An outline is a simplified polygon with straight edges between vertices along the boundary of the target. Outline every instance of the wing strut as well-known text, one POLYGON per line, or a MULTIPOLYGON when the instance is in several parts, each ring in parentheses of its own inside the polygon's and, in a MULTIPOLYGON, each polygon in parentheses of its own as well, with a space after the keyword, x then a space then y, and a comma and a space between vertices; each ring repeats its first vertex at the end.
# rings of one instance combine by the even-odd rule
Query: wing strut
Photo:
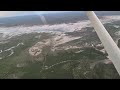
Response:
POLYGON ((103 45, 109 56, 109 58, 113 63, 116 69, 120 76, 120 51, 118 47, 114 41, 105 28, 96 15, 93 11, 87 11, 87 15, 91 22, 97 34, 103 45))

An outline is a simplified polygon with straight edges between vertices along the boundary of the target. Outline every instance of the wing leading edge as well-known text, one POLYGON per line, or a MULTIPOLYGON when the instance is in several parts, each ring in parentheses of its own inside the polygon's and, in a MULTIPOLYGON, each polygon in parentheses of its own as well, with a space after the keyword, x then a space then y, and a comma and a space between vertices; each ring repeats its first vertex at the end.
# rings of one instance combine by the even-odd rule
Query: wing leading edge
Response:
POLYGON ((110 59, 113 63, 116 69, 120 76, 120 51, 118 47, 114 41, 105 28, 96 15, 93 11, 87 11, 87 15, 91 22, 96 32, 104 47, 108 54, 110 59))

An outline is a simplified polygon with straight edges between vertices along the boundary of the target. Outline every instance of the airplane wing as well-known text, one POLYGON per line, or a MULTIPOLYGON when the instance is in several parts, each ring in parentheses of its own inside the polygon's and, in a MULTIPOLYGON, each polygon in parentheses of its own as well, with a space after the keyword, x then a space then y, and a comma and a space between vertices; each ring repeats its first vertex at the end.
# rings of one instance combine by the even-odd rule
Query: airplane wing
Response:
POLYGON ((120 51, 118 47, 114 41, 105 28, 96 15, 93 11, 87 11, 87 15, 91 22, 97 34, 103 45, 109 56, 109 58, 112 62, 114 65, 116 69, 120 76, 120 51))

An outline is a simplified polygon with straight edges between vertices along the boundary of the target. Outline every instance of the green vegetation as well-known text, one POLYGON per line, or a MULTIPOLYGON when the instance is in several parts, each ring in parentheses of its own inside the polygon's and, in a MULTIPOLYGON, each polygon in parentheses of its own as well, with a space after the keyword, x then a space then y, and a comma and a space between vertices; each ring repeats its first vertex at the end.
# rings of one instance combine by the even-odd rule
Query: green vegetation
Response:
POLYGON ((14 74, 15 76, 16 74, 16 78, 36 78, 34 79, 41 78, 67 78, 65 79, 72 78, 85 78, 83 74, 86 70, 90 70, 89 66, 90 66, 89 64, 98 60, 104 59, 106 58, 105 55, 98 51, 97 51, 93 48, 83 48, 84 51, 80 53, 76 53, 72 51, 74 50, 64 51, 59 52, 55 55, 49 54, 46 58, 45 66, 47 66, 48 69, 44 69, 45 67, 43 68, 43 62, 36 61, 37 58, 33 57, 28 54, 28 49, 26 48, 27 49, 22 48, 25 46, 21 46, 21 47, 15 49, 15 51, 16 53, 11 56, 11 57, 3 59, 0 62, 0 78, 15 78, 14 74), (25 66, 17 67, 18 64, 25 64, 25 66), (82 67, 82 68, 79 72, 78 66, 82 67), (55 64, 57 65, 53 66, 51 66, 55 64), (75 75, 78 74, 78 77, 75 75), (52 68, 49 68, 50 67, 52 68))
MULTIPOLYGON (((0 50, 4 50, 3 51, 19 44, 19 43, 23 43, 25 45, 19 45, 19 46, 12 49, 14 52, 14 54, 10 56, 8 56, 11 52, 12 51, 6 51, 0 54, 0 58, 1 57, 7 56, 6 57, 2 59, 0 59, 0 78, 5 78, 5 79, 9 78, 32 79, 53 79, 51 78, 58 79, 114 79, 120 79, 120 78, 113 64, 105 64, 100 62, 99 64, 98 62, 107 59, 106 54, 104 54, 98 50, 97 50, 93 47, 91 47, 92 44, 96 45, 101 42, 100 41, 96 33, 97 32, 92 32, 93 30, 93 28, 87 27, 88 28, 84 28, 82 32, 72 32, 66 33, 67 35, 76 36, 82 36, 82 38, 71 41, 61 45, 59 47, 71 45, 78 45, 82 47, 83 48, 77 49, 62 50, 60 51, 54 52, 54 53, 50 51, 51 46, 45 47, 43 48, 42 55, 41 57, 36 57, 30 56, 28 51, 30 47, 37 43, 37 42, 42 41, 46 39, 50 39, 51 38, 53 34, 43 33, 39 33, 25 34, 20 36, 16 36, 10 39, 8 43, 0 44, 0 50), (93 63, 98 63, 94 66, 95 67, 91 69, 90 67, 93 63), (82 52, 76 53, 74 52, 82 50, 82 52), (40 38, 36 38, 34 37, 39 36, 40 34, 40 38), (42 58, 43 59, 42 61, 38 60, 42 58), (86 44, 87 42, 88 46, 86 44)), ((105 26, 113 38, 116 39, 115 32, 119 31, 120 28, 117 28, 117 29, 112 26, 114 24, 106 24, 105 26)))
MULTIPOLYGON (((9 56, 8 55, 12 52, 11 51, 7 51, 2 53, 3 54, 0 54, 1 56, 8 56, 4 58, 0 60, 0 78, 15 78, 9 75, 15 74, 19 76, 19 78, 22 77, 18 75, 19 72, 21 76, 22 75, 28 71, 29 71, 28 73, 30 73, 30 72, 32 73, 31 71, 35 71, 34 67, 35 69, 36 67, 38 62, 34 63, 34 61, 37 59, 33 57, 28 54, 28 49, 32 46, 39 41, 47 38, 47 37, 49 38, 51 34, 50 35, 46 33, 40 33, 42 34, 34 33, 32 34, 25 34, 21 36, 17 36, 10 39, 8 43, 2 44, 0 46, 1 49, 4 50, 8 49, 9 48, 17 45, 17 44, 22 42, 23 43, 25 44, 23 45, 21 45, 15 48, 13 48, 14 54, 11 56, 9 56), (25 64, 25 68, 19 67, 16 66, 20 64, 25 64), (34 37, 38 35, 43 35, 40 39, 38 39, 34 37), (31 66, 31 70, 30 68, 31 66)), ((39 67, 42 65, 39 64, 39 67)), ((38 69, 40 70, 39 68, 38 69)))

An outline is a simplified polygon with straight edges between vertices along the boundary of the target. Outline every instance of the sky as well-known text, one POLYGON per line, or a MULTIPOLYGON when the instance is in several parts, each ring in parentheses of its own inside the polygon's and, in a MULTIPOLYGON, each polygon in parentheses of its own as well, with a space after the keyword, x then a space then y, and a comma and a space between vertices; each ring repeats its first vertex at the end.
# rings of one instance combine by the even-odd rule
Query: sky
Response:
POLYGON ((19 16, 28 15, 32 15, 39 14, 37 15, 48 13, 54 13, 65 12, 67 11, 0 11, 0 18, 6 17, 19 16))

